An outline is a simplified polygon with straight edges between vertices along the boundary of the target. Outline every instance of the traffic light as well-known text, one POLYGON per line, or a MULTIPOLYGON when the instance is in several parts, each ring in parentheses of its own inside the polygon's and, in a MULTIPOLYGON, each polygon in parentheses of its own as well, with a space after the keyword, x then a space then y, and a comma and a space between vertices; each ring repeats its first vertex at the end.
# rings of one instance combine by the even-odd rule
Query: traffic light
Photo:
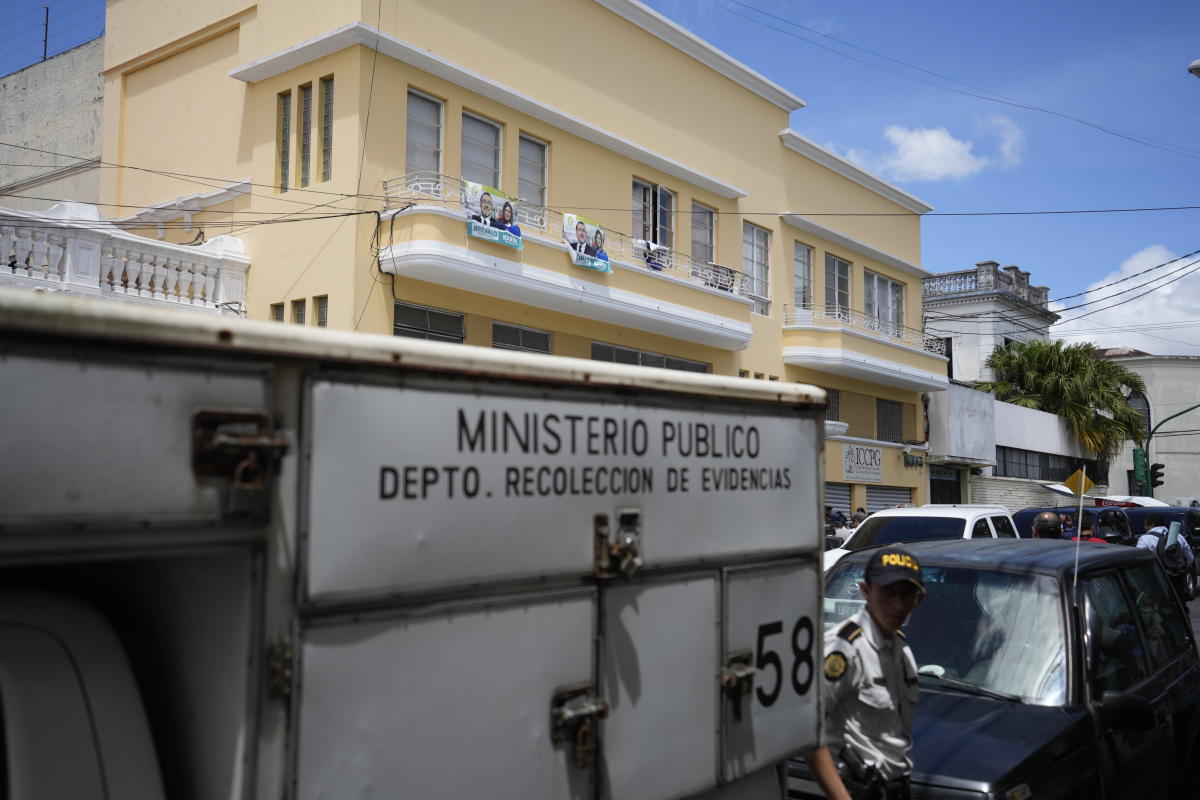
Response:
POLYGON ((1147 450, 1140 448, 1135 448, 1133 452, 1134 475, 1136 483, 1145 484, 1148 482, 1148 459, 1147 450))
POLYGON ((1157 463, 1150 465, 1150 485, 1152 489, 1163 484, 1163 477, 1164 465, 1160 463, 1157 463))

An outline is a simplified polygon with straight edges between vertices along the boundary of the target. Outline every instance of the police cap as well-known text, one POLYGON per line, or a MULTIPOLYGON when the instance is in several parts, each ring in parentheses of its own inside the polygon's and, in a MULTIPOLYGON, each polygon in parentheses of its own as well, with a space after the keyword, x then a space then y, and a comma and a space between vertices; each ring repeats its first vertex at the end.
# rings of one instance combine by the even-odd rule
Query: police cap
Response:
POLYGON ((865 581, 873 585, 883 586, 902 581, 909 581, 924 593, 920 566, 917 560, 905 550, 898 548, 883 548, 875 552, 868 561, 864 575, 865 581))

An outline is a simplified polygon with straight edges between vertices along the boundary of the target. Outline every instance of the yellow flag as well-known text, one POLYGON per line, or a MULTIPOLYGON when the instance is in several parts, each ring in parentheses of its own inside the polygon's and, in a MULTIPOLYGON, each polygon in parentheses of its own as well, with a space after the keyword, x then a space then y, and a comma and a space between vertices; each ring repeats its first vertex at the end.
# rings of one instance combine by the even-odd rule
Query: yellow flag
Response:
POLYGON ((1075 472, 1069 477, 1063 481, 1063 485, 1070 489, 1077 497, 1088 492, 1094 487, 1094 483, 1086 477, 1082 469, 1075 472))

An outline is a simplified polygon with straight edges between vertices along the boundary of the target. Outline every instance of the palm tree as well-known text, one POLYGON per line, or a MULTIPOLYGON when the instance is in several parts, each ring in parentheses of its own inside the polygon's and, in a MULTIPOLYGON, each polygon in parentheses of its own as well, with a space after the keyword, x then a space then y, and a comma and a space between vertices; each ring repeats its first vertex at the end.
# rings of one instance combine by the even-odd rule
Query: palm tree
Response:
POLYGON ((1074 441, 1097 455, 1103 474, 1125 440, 1132 438, 1140 443, 1146 434, 1143 416, 1126 401, 1132 391, 1145 393, 1145 386, 1141 377, 1115 362, 1097 357, 1095 345, 1086 342, 1066 346, 1060 341, 1051 342, 1035 340, 1028 342, 1013 342, 992 352, 984 364, 993 371, 994 380, 975 383, 976 388, 993 394, 998 400, 1055 414, 1065 419, 1074 441))

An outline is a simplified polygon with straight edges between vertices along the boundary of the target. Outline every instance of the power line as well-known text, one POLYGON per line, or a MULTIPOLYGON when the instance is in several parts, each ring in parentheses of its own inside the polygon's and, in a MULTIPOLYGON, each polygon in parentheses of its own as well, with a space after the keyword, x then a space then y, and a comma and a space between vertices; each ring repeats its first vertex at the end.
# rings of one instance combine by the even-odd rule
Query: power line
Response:
POLYGON ((740 0, 724 0, 765 16, 879 57, 974 90, 969 92, 909 75, 857 58, 833 48, 725 7, 709 0, 709 2, 740 18, 826 50, 847 59, 899 77, 972 98, 1058 117, 1128 141, 1190 158, 1200 158, 1200 150, 1126 133, 1068 114, 1018 101, 995 92, 975 86, 828 35, 755 7, 740 0))

